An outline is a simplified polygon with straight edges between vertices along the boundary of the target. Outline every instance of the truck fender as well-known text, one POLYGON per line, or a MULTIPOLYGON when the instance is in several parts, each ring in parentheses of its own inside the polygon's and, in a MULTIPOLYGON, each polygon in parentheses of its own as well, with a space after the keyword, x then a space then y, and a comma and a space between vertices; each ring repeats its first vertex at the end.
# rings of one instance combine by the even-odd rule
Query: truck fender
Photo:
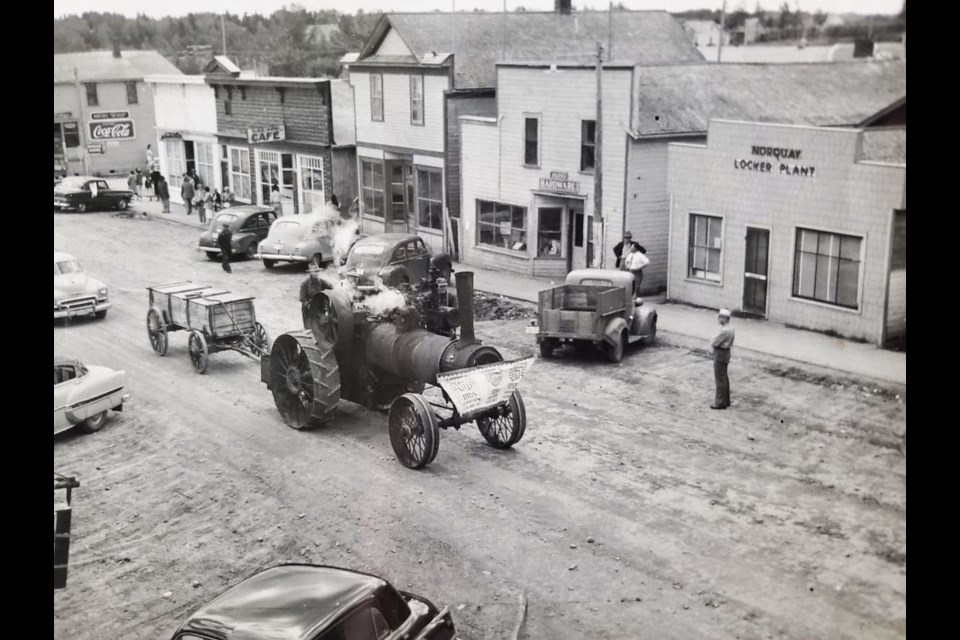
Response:
POLYGON ((657 313, 655 309, 641 307, 636 311, 637 315, 637 320, 634 326, 639 330, 634 333, 646 333, 649 329, 653 321, 657 318, 657 313))
POLYGON ((629 330, 626 321, 621 317, 617 317, 608 322, 603 331, 603 340, 611 345, 615 346, 620 339, 620 335, 623 330, 629 330))

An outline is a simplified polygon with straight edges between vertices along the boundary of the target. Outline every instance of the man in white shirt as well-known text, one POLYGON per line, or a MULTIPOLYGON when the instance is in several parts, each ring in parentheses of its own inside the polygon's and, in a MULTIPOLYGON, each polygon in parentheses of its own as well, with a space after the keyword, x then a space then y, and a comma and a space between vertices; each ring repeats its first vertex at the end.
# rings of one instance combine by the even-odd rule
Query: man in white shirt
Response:
POLYGON ((641 284, 643 277, 643 269, 651 262, 636 244, 629 244, 624 246, 624 254, 621 261, 621 269, 632 273, 634 277, 635 283, 634 293, 639 294, 641 284))

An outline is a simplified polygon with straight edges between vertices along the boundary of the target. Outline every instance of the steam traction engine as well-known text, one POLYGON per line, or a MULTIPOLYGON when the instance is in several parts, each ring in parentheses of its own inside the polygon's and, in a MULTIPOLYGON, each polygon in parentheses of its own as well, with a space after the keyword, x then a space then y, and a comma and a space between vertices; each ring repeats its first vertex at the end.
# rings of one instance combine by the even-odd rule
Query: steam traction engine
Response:
POLYGON ((415 294, 404 296, 405 304, 385 312, 378 304, 356 303, 345 288, 317 293, 310 302, 304 319, 308 330, 285 333, 274 341, 271 352, 261 358, 261 380, 266 383, 286 424, 299 430, 330 421, 341 398, 374 409, 389 406, 388 423, 391 444, 400 463, 412 469, 429 464, 438 453, 440 428, 459 427, 474 420, 488 443, 497 448, 508 448, 519 442, 525 432, 526 416, 523 401, 516 384, 533 361, 532 357, 506 363, 495 348, 483 345, 475 336, 473 325, 473 273, 456 273, 458 308, 448 304, 444 283, 435 269, 415 294), (444 404, 432 402, 422 394, 427 385, 439 386, 444 404))

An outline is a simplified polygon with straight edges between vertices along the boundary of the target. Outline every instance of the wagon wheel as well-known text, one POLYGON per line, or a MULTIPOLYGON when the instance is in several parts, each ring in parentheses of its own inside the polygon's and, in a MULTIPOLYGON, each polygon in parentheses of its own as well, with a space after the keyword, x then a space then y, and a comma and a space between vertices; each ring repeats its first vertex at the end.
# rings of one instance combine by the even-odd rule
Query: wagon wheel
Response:
POLYGON ((193 330, 190 334, 188 344, 189 354, 191 362, 195 370, 201 374, 205 373, 207 369, 209 357, 208 349, 206 341, 202 333, 197 330, 193 330))
POLYGON ((415 469, 424 467, 436 457, 439 445, 439 429, 435 415, 421 395, 407 392, 395 399, 391 405, 388 417, 388 426, 392 447, 400 463, 409 468, 415 469))
POLYGON ((151 307, 148 311, 146 322, 147 322, 148 335, 152 348, 158 355, 162 356, 166 355, 168 347, 168 338, 166 325, 159 311, 156 307, 151 307))
POLYGON ((270 385, 276 405, 287 425, 296 429, 303 429, 323 423, 331 417, 339 402, 340 396, 340 377, 338 364, 332 347, 325 342, 317 343, 310 332, 284 333, 274 342, 270 356, 270 385))
POLYGON ((519 391, 515 389, 509 401, 509 413, 495 418, 481 418, 476 421, 480 431, 489 444, 498 449, 508 448, 520 441, 524 434, 526 425, 526 418, 525 407, 519 391))
POLYGON ((253 334, 251 337, 253 344, 263 353, 267 353, 270 351, 269 346, 269 335, 264 326, 260 322, 256 322, 253 334))

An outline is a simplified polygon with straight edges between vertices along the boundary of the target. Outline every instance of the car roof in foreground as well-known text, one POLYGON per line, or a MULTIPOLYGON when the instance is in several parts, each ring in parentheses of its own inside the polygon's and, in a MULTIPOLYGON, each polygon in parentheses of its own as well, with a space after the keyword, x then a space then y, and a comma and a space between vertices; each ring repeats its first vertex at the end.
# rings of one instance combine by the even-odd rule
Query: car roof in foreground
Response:
POLYGON ((270 207, 261 205, 242 205, 240 206, 232 206, 226 209, 222 209, 217 213, 217 217, 224 214, 234 214, 240 217, 246 216, 255 213, 268 212, 273 210, 270 207))
POLYGON ((226 640, 256 638, 269 638, 273 640, 302 640, 332 622, 340 612, 369 596, 387 583, 381 578, 340 568, 311 565, 281 565, 264 571, 244 580, 195 612, 181 628, 182 632, 202 633, 212 638, 226 640))
POLYGON ((362 238, 355 243, 358 245, 374 245, 378 244, 393 245, 401 242, 417 240, 418 236, 414 234, 394 233, 383 233, 362 238))
POLYGON ((585 279, 608 280, 615 285, 620 286, 633 283, 633 275, 628 272, 620 270, 602 269, 588 268, 586 269, 577 269, 568 273, 567 277, 567 281, 580 282, 585 279))

